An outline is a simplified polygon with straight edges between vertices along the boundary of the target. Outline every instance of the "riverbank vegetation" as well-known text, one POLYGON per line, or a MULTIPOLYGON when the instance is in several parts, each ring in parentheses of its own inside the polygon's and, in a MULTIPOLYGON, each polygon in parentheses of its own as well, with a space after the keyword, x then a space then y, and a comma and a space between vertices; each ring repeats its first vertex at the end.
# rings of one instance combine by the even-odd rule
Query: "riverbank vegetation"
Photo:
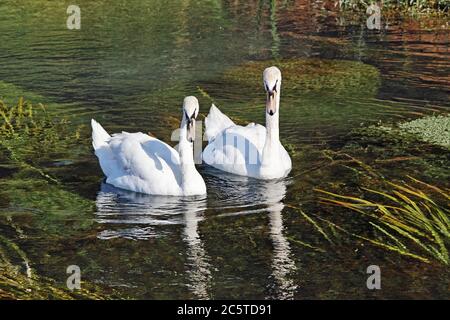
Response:
POLYGON ((364 8, 368 6, 372 3, 378 4, 381 8, 392 11, 401 12, 405 12, 417 14, 444 14, 448 13, 450 6, 450 0, 393 0, 371 1, 347 0, 339 0, 338 3, 340 8, 347 10, 358 10, 364 7, 364 8))

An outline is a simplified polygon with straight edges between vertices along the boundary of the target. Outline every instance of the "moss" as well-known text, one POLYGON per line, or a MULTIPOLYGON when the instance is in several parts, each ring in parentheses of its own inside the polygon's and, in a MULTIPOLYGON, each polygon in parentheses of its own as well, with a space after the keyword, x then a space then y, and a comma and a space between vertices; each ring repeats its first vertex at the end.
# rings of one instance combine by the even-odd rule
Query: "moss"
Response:
POLYGON ((450 115, 439 115, 437 116, 430 116, 422 118, 407 122, 401 123, 398 126, 400 130, 407 132, 415 136, 419 139, 426 142, 448 148, 450 148, 450 115))
POLYGON ((447 149, 450 149, 450 115, 443 114, 441 115, 425 116, 425 117, 409 121, 402 122, 395 124, 383 124, 373 125, 365 128, 361 128, 353 130, 353 133, 375 139, 389 141, 395 141, 398 143, 406 144, 423 143, 433 145, 447 149))
POLYGON ((252 88, 248 90, 259 90, 262 86, 261 74, 263 70, 269 66, 276 65, 282 71, 283 79, 283 91, 287 93, 293 92, 301 94, 311 92, 321 92, 325 94, 340 95, 363 95, 372 96, 377 92, 380 82, 380 74, 377 68, 360 62, 340 60, 330 60, 311 58, 304 59, 293 59, 277 61, 275 60, 248 62, 230 69, 224 73, 225 81, 234 84, 241 86, 247 86, 252 88))

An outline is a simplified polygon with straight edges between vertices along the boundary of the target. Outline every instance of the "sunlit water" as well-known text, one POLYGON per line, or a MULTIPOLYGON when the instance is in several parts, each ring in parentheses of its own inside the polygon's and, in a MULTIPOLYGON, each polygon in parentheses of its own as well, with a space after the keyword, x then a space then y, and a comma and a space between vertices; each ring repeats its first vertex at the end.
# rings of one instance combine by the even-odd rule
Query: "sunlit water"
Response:
MULTIPOLYGON (((209 1, 77 1, 82 9, 82 28, 79 32, 66 30, 65 4, 45 1, 8 1, 0 4, 0 80, 40 95, 63 106, 52 111, 70 117, 74 124, 87 124, 92 116, 112 132, 122 130, 150 132, 168 142, 177 124, 182 98, 187 95, 199 95, 202 114, 207 114, 210 101, 200 95, 199 87, 206 91, 226 113, 245 122, 264 122, 264 91, 254 92, 230 86, 220 77, 228 68, 253 60, 313 57, 361 61, 378 67, 382 77, 378 95, 371 97, 342 97, 330 95, 291 93, 282 96, 280 137, 297 149, 290 178, 266 182, 225 174, 204 165, 198 166, 208 186, 208 197, 186 198, 149 196, 120 190, 102 182, 100 169, 92 153, 77 154, 71 159, 57 160, 48 167, 62 167, 59 175, 67 189, 95 202, 95 209, 75 213, 71 207, 61 213, 50 206, 38 214, 24 212, 19 208, 5 207, 0 214, 13 218, 30 237, 19 237, 22 248, 29 255, 33 268, 65 285, 67 265, 75 264, 81 267, 84 280, 116 289, 125 296, 136 298, 358 298, 445 297, 448 277, 440 268, 430 267, 381 250, 346 241, 332 245, 291 206, 317 213, 324 209, 314 204, 312 189, 328 181, 354 183, 335 171, 313 171, 320 162, 318 151, 343 144, 342 138, 353 128, 383 120, 404 119, 445 109, 448 105, 448 26, 415 26, 415 32, 404 32, 400 21, 392 21, 388 29, 377 32, 368 31, 363 23, 345 20, 334 11, 324 10, 320 1, 261 1, 249 2, 209 1), (372 264, 379 264, 383 271, 383 290, 375 292, 366 289, 366 267, 372 264)), ((361 228, 349 215, 343 223, 348 227, 361 228)), ((4 225, 3 232, 14 239, 14 232, 4 225)), ((0 93, 1 97, 10 97, 9 93, 0 93)))

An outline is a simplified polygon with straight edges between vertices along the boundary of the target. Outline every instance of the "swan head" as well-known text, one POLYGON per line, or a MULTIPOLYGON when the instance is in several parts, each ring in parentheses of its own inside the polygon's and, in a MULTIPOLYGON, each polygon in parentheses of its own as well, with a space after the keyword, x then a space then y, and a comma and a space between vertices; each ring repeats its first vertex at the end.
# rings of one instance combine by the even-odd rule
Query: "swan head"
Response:
POLYGON ((199 103, 197 98, 193 96, 189 96, 184 98, 183 105, 183 117, 182 126, 186 124, 186 138, 189 142, 193 142, 195 139, 195 121, 198 115, 199 109, 199 103))
POLYGON ((273 116, 277 111, 277 99, 279 98, 282 78, 281 75, 281 71, 277 67, 273 66, 265 69, 263 73, 263 77, 264 87, 267 94, 266 103, 266 111, 268 115, 273 116))

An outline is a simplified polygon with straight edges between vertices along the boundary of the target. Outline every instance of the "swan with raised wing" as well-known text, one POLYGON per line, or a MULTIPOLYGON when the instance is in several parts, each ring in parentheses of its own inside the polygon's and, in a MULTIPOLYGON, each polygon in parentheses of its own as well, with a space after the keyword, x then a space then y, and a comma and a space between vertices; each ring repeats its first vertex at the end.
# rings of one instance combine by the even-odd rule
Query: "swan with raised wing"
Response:
POLYGON ((236 124, 213 104, 205 121, 206 129, 205 133, 209 143, 203 153, 203 160, 208 164, 218 169, 235 174, 261 179, 273 179, 282 178, 288 175, 292 167, 292 163, 289 155, 279 140, 279 122, 281 83, 281 71, 276 67, 272 66, 264 70, 263 75, 264 87, 267 95, 266 100, 266 127, 258 124, 251 123, 244 127, 236 124))
POLYGON ((193 142, 195 138, 195 121, 199 111, 199 102, 194 96, 184 98, 183 105, 183 117, 181 123, 178 151, 161 141, 144 133, 131 133, 125 132, 109 135, 98 122, 92 119, 92 143, 102 169, 106 177, 106 182, 119 188, 141 193, 158 195, 181 196, 201 195, 206 194, 206 187, 203 179, 195 167, 193 155, 193 142))

